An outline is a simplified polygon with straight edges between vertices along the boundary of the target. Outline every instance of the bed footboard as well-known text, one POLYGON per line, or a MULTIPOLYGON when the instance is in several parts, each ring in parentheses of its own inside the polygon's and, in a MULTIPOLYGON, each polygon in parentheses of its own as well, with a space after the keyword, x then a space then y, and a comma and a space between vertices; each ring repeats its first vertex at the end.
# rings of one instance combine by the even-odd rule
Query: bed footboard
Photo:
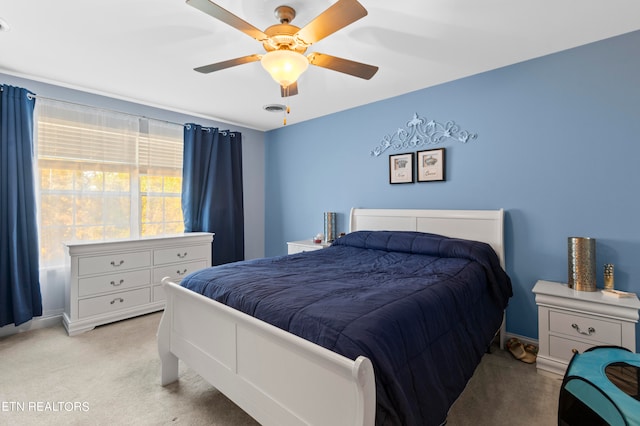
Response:
POLYGON ((375 380, 371 360, 361 356, 354 361, 319 346, 182 287, 165 278, 163 281, 167 303, 158 331, 158 349, 161 362, 161 384, 166 385, 178 380, 178 359, 182 361, 263 425, 329 424, 334 425, 373 425, 375 421, 375 380))

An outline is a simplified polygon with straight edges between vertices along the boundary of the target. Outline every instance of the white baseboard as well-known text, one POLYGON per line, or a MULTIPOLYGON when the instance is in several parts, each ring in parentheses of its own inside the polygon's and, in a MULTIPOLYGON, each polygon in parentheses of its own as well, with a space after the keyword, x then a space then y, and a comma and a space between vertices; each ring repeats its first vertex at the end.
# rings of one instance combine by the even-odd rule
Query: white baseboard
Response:
POLYGON ((62 311, 58 312, 51 312, 39 317, 37 317, 29 321, 18 326, 11 324, 0 328, 0 338, 19 333, 31 330, 56 326, 62 323, 62 311))
POLYGON ((522 342, 524 344, 532 344, 536 346, 538 346, 538 341, 537 339, 533 339, 529 337, 519 335, 512 333, 508 333, 507 331, 506 336, 506 340, 508 340, 511 338, 516 338, 522 342))

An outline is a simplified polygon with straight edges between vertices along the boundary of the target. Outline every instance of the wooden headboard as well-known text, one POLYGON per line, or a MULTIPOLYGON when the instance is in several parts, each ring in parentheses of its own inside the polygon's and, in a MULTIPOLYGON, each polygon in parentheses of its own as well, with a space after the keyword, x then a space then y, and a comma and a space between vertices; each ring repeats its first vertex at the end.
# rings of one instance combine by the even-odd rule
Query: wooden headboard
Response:
POLYGON ((352 208, 350 216, 350 231, 366 230, 415 231, 432 233, 451 237, 484 242, 490 245, 498 255, 501 265, 505 269, 503 230, 503 221, 504 213, 503 209, 495 210, 431 210, 409 209, 372 209, 352 208))

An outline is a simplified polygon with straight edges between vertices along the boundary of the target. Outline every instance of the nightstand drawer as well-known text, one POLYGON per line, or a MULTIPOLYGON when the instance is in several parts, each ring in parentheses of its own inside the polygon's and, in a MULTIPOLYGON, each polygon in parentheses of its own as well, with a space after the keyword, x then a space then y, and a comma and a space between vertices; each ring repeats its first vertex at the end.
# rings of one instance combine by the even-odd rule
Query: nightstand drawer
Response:
POLYGON ((573 355, 573 349, 577 350, 581 353, 590 348, 597 345, 591 343, 553 336, 550 336, 549 341, 549 356, 565 361, 570 361, 573 355))
POLYGON ((159 265, 180 262, 185 262, 200 259, 207 259, 210 254, 212 249, 211 245, 201 245, 197 246, 189 246, 172 248, 166 249, 154 250, 154 265, 159 265))
POLYGON ((141 252, 116 253, 100 256, 92 256, 80 257, 78 261, 78 275, 83 276, 83 275, 96 274, 121 271, 150 266, 151 262, 151 253, 148 251, 139 251, 141 252))
POLYGON ((574 314, 550 310, 549 313, 549 332, 559 333, 570 336, 574 339, 591 341, 595 343, 617 345, 621 345, 621 324, 607 321, 592 317, 586 317, 574 314))
POLYGON ((87 317, 134 307, 146 304, 150 302, 150 288, 146 287, 140 289, 124 292, 114 293, 103 296, 79 300, 79 318, 87 317))
POLYGON ((150 284, 150 269, 142 269, 144 270, 131 271, 115 274, 104 275, 79 279, 78 290, 78 295, 82 297, 111 291, 124 290, 133 287, 141 286, 150 284))

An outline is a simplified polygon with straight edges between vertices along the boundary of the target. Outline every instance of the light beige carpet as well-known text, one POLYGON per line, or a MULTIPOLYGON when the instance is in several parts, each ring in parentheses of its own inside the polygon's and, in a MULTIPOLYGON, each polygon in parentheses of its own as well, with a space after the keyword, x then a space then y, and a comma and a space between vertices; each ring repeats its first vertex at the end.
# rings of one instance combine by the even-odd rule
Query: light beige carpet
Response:
MULTIPOLYGON (((159 383, 159 361, 157 356, 155 336, 161 313, 156 313, 100 327, 78 336, 68 337, 62 326, 29 331, 0 339, 0 425, 250 425, 258 424, 181 362, 179 382, 162 388, 159 383)), ((497 349, 485 356, 466 389, 451 410, 447 425, 556 425, 557 398, 561 381, 537 375, 535 365, 527 365, 512 358, 509 353, 497 349)))

